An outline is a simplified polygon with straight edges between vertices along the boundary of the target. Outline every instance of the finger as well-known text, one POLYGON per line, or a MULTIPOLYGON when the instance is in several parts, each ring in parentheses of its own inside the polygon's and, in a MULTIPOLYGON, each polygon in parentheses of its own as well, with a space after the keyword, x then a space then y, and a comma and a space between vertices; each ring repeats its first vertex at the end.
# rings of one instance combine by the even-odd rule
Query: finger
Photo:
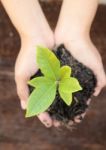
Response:
POLYGON ((105 85, 105 82, 101 83, 103 82, 99 83, 98 83, 95 89, 95 92, 93 94, 94 96, 98 96, 100 93, 102 89, 105 85))
POLYGON ((52 119, 51 119, 49 114, 46 112, 44 112, 40 114, 39 113, 38 117, 41 122, 48 128, 52 126, 53 124, 53 123, 52 119))
MULTIPOLYGON (((85 112, 81 114, 76 116, 74 119, 74 120, 76 123, 80 123, 85 116, 86 114, 86 112, 85 112)), ((86 104, 89 105, 91 101, 91 98, 88 99, 86 104)))
POLYGON ((26 109, 27 105, 27 102, 29 94, 29 89, 27 85, 28 78, 25 78, 25 75, 24 78, 21 74, 21 76, 15 76, 16 85, 17 89, 17 93, 20 99, 22 109, 26 109))
POLYGON ((96 87, 95 90, 94 94, 92 95, 97 96, 100 94, 101 88, 100 87, 96 87))
POLYGON ((91 98, 89 98, 86 103, 88 106, 90 104, 91 100, 91 98))
POLYGON ((94 69, 94 72, 96 76, 97 80, 97 86, 96 86, 94 94, 92 95, 97 96, 98 96, 104 86, 106 86, 106 76, 103 65, 102 66, 102 62, 101 61, 101 66, 99 70, 98 69, 94 69))
POLYGON ((95 91, 93 95, 96 96, 98 96, 102 89, 102 88, 106 86, 106 76, 103 69, 102 69, 99 74, 101 75, 97 76, 97 85, 95 89, 95 91))
POLYGON ((74 125, 74 123, 71 119, 68 123, 69 127, 70 126, 74 125))
POLYGON ((75 117, 74 120, 75 123, 80 123, 86 114, 86 112, 83 113, 75 117))
POLYGON ((79 115, 75 117, 74 120, 75 123, 80 123, 82 121, 82 117, 83 116, 79 115))
POLYGON ((58 127, 62 124, 57 120, 53 120, 53 125, 54 127, 58 127))

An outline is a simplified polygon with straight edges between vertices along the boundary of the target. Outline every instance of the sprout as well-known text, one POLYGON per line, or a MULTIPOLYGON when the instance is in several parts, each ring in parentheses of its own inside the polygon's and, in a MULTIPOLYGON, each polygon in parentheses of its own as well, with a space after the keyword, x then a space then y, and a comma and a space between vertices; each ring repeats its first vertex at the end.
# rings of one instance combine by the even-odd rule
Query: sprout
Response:
POLYGON ((29 85, 34 87, 34 89, 32 93, 30 95, 28 99, 28 104, 26 113, 26 117, 29 117, 37 115, 47 110, 53 102, 55 98, 57 89, 59 92, 60 96, 65 103, 69 106, 71 105, 72 101, 72 93, 73 93, 83 89, 82 88, 79 83, 77 79, 73 77, 71 77, 71 67, 67 66, 67 65, 60 67, 60 62, 52 51, 47 48, 46 48, 39 46, 37 48, 37 63, 43 75, 43 76, 33 78, 32 80, 28 81, 28 83, 29 85))

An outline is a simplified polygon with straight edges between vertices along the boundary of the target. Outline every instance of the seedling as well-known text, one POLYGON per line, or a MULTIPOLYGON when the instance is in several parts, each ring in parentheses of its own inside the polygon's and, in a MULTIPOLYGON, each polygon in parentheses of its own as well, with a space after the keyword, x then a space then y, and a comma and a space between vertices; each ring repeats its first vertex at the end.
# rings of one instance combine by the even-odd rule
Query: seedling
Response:
POLYGON ((71 67, 70 67, 66 65, 61 67, 60 64, 60 62, 52 51, 47 48, 46 48, 39 46, 37 48, 37 52, 36 56, 38 66, 41 71, 43 75, 43 76, 36 77, 29 81, 28 80, 28 84, 34 88, 33 92, 31 93, 28 100, 28 104, 26 113, 26 117, 29 117, 37 115, 47 110, 54 100, 56 95, 56 91, 58 90, 61 98, 68 106, 70 106, 72 102, 72 93, 73 93, 83 89, 82 88, 79 83, 77 79, 73 77, 71 77, 71 67))

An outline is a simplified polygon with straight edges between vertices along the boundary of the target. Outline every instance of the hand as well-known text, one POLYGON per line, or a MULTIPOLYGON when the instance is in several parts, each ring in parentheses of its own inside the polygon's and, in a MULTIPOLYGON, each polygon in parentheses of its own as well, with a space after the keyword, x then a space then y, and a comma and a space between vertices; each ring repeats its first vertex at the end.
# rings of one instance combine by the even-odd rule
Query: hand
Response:
MULTIPOLYGON (((2 0, 2 4, 3 4, 13 24, 16 28, 21 38, 21 49, 19 53, 18 57, 16 61, 15 70, 15 79, 17 88, 17 92, 19 97, 21 101, 21 105, 23 109, 25 109, 27 105, 27 101, 29 93, 29 88, 28 90, 27 82, 30 78, 31 76, 35 74, 38 68, 37 69, 36 58, 36 45, 43 45, 49 48, 52 48, 54 44, 54 41, 53 34, 49 25, 42 10, 38 0, 19 0, 17 4, 17 0, 10 0, 12 1, 6 0, 2 0)), ((48 127, 50 127, 51 126, 53 121, 51 119, 48 114, 47 112, 40 114, 38 117, 41 121, 43 123, 48 127)))
POLYGON ((74 42, 72 43, 71 41, 65 45, 66 47, 77 60, 81 62, 88 67, 93 71, 97 79, 97 85, 95 89, 94 96, 97 96, 105 85, 106 85, 106 77, 103 66, 101 57, 99 53, 96 48, 91 41, 89 37, 88 40, 85 36, 82 41, 78 40, 74 43, 74 42))
MULTIPOLYGON (((27 37, 22 38, 22 42, 20 51, 16 61, 15 70, 15 79, 17 87, 17 92, 19 97, 21 101, 21 105, 23 109, 26 109, 28 97, 29 95, 29 91, 27 83, 28 80, 30 80, 30 77, 34 75, 37 72, 38 68, 37 64, 36 63, 36 46, 38 45, 42 45, 47 47, 52 48, 54 44, 53 38, 53 34, 52 33, 48 33, 49 40, 48 38, 48 41, 45 37, 44 39, 37 37, 27 37)), ((52 126, 53 122, 48 113, 47 112, 41 113, 43 114, 38 115, 38 117, 43 124, 47 127, 48 127, 52 126)), ((40 35, 40 32, 39 33, 40 35)))
MULTIPOLYGON (((91 27, 98 5, 98 1, 96 0, 91 0, 87 1, 81 0, 76 1, 70 0, 64 0, 62 5, 61 10, 55 31, 55 39, 56 45, 64 44, 67 50, 80 62, 81 62, 92 70, 96 76, 97 80, 97 86, 95 89, 94 95, 97 96, 100 92, 102 88, 106 85, 106 77, 104 71, 102 62, 101 57, 96 48, 93 44, 91 40, 89 35, 91 27), (84 4, 84 10, 82 7, 84 4)), ((76 116, 78 117, 75 117, 75 121, 78 122, 80 121, 80 116, 76 116)), ((81 115, 84 117, 85 113, 81 115)), ((90 102, 90 101, 91 100, 87 101, 90 102)))
MULTIPOLYGON (((77 38, 74 38, 74 36, 72 36, 72 34, 68 32, 66 35, 64 32, 64 36, 57 36, 56 34, 55 38, 57 42, 56 42, 58 46, 60 43, 64 43, 66 49, 69 50, 70 53, 80 62, 81 62, 88 67, 93 71, 97 79, 97 85, 95 89, 94 96, 97 96, 100 92, 105 85, 106 87, 106 76, 104 71, 101 57, 95 46, 94 46, 89 37, 78 36, 77 38)), ((84 114, 79 115, 74 118, 75 122, 80 122, 80 118, 83 118, 85 116, 85 112, 84 114)), ((89 99, 88 104, 88 106, 91 100, 89 99)))

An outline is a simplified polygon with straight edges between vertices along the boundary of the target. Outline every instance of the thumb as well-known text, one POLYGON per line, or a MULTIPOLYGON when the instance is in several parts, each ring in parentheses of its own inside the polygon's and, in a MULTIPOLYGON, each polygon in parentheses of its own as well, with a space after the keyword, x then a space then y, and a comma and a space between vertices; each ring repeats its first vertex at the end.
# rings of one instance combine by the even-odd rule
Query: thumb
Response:
POLYGON ((28 98, 29 94, 29 89, 27 83, 27 81, 30 79, 28 77, 21 75, 15 75, 15 79, 17 91, 17 93, 20 99, 22 109, 26 109, 27 105, 28 98))

